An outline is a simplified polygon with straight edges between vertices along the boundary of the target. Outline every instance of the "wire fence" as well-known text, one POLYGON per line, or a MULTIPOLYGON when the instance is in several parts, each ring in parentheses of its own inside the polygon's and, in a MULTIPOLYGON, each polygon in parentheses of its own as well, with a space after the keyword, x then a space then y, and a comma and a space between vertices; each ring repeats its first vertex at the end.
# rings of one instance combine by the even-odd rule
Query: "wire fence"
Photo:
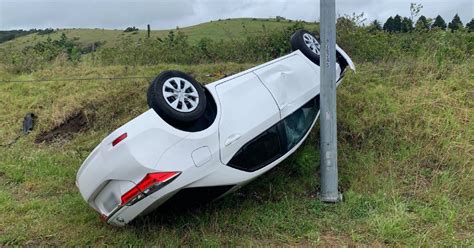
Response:
POLYGON ((145 79, 150 80, 156 76, 137 76, 135 77, 107 77, 87 78, 72 78, 52 79, 45 79, 25 80, 2 80, 1 79, 0 84, 5 83, 27 83, 46 82, 54 82, 75 81, 93 81, 108 80, 112 81, 117 80, 126 80, 141 79, 145 79))

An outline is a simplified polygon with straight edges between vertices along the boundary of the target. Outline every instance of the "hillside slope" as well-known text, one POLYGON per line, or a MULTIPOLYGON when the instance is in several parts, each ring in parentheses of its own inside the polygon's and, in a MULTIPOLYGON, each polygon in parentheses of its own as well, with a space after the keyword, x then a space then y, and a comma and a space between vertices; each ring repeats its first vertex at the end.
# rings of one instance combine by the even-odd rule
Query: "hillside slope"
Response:
MULTIPOLYGON (((78 168, 96 145, 112 131, 147 110, 146 92, 152 78, 163 70, 175 69, 189 73, 200 82, 207 83, 241 71, 289 51, 288 36, 283 32, 250 37, 244 41, 216 42, 207 43, 215 52, 222 53, 224 59, 195 61, 179 60, 154 60, 150 63, 139 63, 132 59, 145 59, 166 55, 196 58, 213 55, 202 51, 187 55, 189 44, 167 47, 166 42, 151 54, 151 49, 160 44, 153 41, 151 47, 132 44, 124 49, 102 49, 99 54, 109 50, 112 58, 124 56, 120 62, 107 64, 87 58, 75 61, 59 56, 36 61, 38 66, 29 64, 44 53, 14 53, 0 64, 0 80, 31 80, 52 79, 57 81, 26 82, 22 83, 0 82, 0 245, 48 246, 189 246, 193 247, 246 246, 318 246, 469 247, 474 244, 474 152, 474 109, 473 105, 474 73, 474 33, 458 32, 413 32, 404 34, 372 33, 361 27, 338 33, 338 39, 357 64, 357 73, 348 73, 338 91, 338 161, 340 176, 339 186, 344 195, 344 202, 331 205, 323 204, 315 198, 319 187, 319 131, 317 125, 303 146, 277 167, 235 193, 200 208, 183 211, 158 211, 138 219, 125 228, 115 228, 105 225, 81 197, 75 185, 75 178, 78 168), (27 136, 20 136, 23 116, 30 111, 38 116, 35 130, 27 136), (135 77, 127 80, 110 80, 114 77, 135 77)), ((261 21, 247 20, 214 22, 186 29, 193 42, 202 37, 231 39, 248 31, 251 22, 258 31, 261 21)), ((77 37, 85 44, 107 37, 107 47, 121 41, 122 31, 69 30, 73 32, 98 32, 77 37)), ((280 29, 289 24, 280 22, 280 29)), ((136 39, 145 35, 138 32, 136 39)))
MULTIPOLYGON (((190 41, 195 42, 203 38, 218 39, 238 39, 250 33, 259 33, 265 30, 271 30, 284 28, 293 24, 291 21, 281 21, 279 22, 274 19, 250 19, 243 18, 239 19, 232 19, 208 22, 188 27, 178 29, 188 35, 190 41)), ((45 41, 49 36, 52 39, 59 39, 63 32, 70 38, 75 38, 78 43, 83 46, 88 46, 95 42, 105 42, 105 47, 114 47, 117 42, 120 42, 121 38, 130 37, 135 40, 147 37, 146 27, 139 27, 141 31, 126 33, 121 30, 91 29, 60 29, 49 35, 44 35, 32 34, 20 37, 1 44, 0 48, 20 49, 26 46, 34 45, 36 42, 45 41)), ((164 37, 172 30, 151 30, 151 37, 164 37)), ((307 26, 315 25, 307 23, 307 26)))
MULTIPOLYGON (((470 61, 441 68, 430 62, 399 62, 391 64, 358 63, 358 73, 347 75, 344 83, 338 90, 338 123, 340 186, 346 201, 336 205, 324 205, 314 198, 319 184, 316 176, 319 164, 318 131, 316 126, 306 144, 278 167, 236 193, 205 207, 182 212, 157 212, 139 219, 126 228, 113 228, 100 222, 98 216, 83 200, 74 184, 76 171, 89 153, 107 134, 147 109, 145 94, 150 80, 42 82, 44 83, 0 83, 0 105, 9 107, 0 108, 0 139, 5 145, 18 135, 24 113, 32 111, 38 115, 38 125, 33 133, 10 146, 0 147, 0 245, 101 245, 121 246, 128 245, 193 246, 310 246, 345 245, 453 247, 473 245, 474 232, 472 222, 474 217, 472 155, 473 120, 472 89, 474 62, 470 61), (35 144, 37 137, 54 129, 79 114, 82 120, 78 129, 49 143, 35 144)), ((59 67, 38 71, 29 75, 9 75, 13 79, 28 79, 43 78, 54 75, 58 78, 152 75, 166 69, 179 69, 192 74, 202 82, 210 82, 227 74, 241 71, 253 65, 225 64, 191 66, 163 65, 130 68, 125 66, 105 67, 59 67)))

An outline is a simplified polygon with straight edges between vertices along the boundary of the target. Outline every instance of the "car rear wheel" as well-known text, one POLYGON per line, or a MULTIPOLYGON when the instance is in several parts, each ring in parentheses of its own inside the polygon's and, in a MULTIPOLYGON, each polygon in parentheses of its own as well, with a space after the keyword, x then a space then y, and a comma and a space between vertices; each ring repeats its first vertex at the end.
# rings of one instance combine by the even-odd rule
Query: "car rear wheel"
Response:
POLYGON ((154 79, 149 88, 147 96, 148 100, 148 105, 156 111, 161 117, 167 121, 189 123, 197 120, 204 114, 206 107, 206 95, 201 85, 193 78, 187 74, 179 71, 164 71, 154 79))
POLYGON ((297 30, 291 37, 291 44, 293 51, 299 50, 309 59, 313 62, 318 65, 320 65, 320 44, 316 37, 312 34, 309 32, 305 30, 297 30))

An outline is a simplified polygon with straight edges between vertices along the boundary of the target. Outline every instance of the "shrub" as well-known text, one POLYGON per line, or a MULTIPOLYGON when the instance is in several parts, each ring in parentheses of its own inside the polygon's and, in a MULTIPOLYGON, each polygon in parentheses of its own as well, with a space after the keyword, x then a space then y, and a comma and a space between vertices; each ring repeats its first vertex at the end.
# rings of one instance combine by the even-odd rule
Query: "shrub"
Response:
MULTIPOLYGON (((48 39, 33 46, 26 47, 23 51, 19 52, 3 50, 0 58, 0 62, 15 72, 30 72, 56 61, 60 64, 71 63, 78 63, 81 59, 82 54, 92 52, 93 62, 105 65, 153 65, 163 63, 186 64, 227 62, 244 63, 257 63, 267 61, 291 52, 289 38, 294 31, 306 27, 302 22, 294 22, 292 26, 286 28, 269 30, 263 26, 260 32, 248 32, 245 36, 238 39, 222 40, 215 40, 206 38, 190 43, 187 35, 179 30, 170 31, 165 38, 134 39, 126 35, 122 36, 121 41, 113 47, 108 48, 102 47, 103 43, 97 42, 83 48, 79 47, 74 39, 69 39, 64 33, 59 40, 48 39)), ((442 66, 446 61, 455 62, 461 62, 473 55, 474 47, 474 33, 464 32, 418 32, 398 33, 380 32, 380 25, 362 27, 356 24, 353 18, 343 17, 338 20, 337 43, 357 62, 377 62, 394 61, 402 57, 408 60, 422 58, 437 61, 438 66, 442 66)))
POLYGON ((48 65, 55 61, 59 61, 61 65, 67 62, 78 63, 80 59, 82 52, 76 43, 71 39, 70 39, 63 33, 59 40, 53 40, 49 36, 46 41, 37 42, 34 46, 28 46, 19 51, 13 50, 9 52, 2 51, 3 55, 0 58, 0 63, 4 64, 8 70, 14 73, 28 73, 48 65))
POLYGON ((140 30, 134 26, 132 27, 128 27, 123 31, 126 32, 135 32, 140 30))
POLYGON ((0 31, 0 43, 2 43, 16 38, 19 37, 33 33, 37 32, 37 30, 33 29, 28 31, 24 30, 16 30, 4 31, 0 31))

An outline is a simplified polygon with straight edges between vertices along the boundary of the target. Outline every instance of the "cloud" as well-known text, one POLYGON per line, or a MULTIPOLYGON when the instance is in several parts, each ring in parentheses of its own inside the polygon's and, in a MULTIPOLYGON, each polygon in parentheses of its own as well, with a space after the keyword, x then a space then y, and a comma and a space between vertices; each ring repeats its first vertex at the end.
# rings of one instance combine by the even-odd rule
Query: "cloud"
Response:
MULTIPOLYGON (((212 20, 241 17, 256 17, 263 18, 274 17, 278 15, 293 19, 300 19, 310 21, 319 20, 319 1, 315 0, 85 0, 81 1, 69 0, 0 0, 0 29, 33 28, 45 28, 49 27, 58 28, 84 27, 91 28, 115 28, 122 29, 129 26, 145 27, 148 23, 155 29, 173 28, 177 26, 187 26, 212 20)), ((474 4, 472 0, 351 0, 337 0, 337 11, 339 15, 365 12, 365 17, 371 20, 376 19, 384 21, 391 15, 399 14, 403 16, 409 16, 409 6, 411 2, 418 2, 425 5, 421 13, 431 18, 441 14, 446 21, 450 21, 454 14, 459 13, 464 22, 469 21, 474 15, 474 4)))
POLYGON ((38 27, 40 28, 53 27, 86 27, 121 28, 134 25, 139 26, 154 22, 163 27, 178 23, 185 19, 195 15, 193 4, 186 0, 166 0, 156 1, 146 0, 128 1, 120 0, 116 1, 106 0, 87 0, 81 1, 61 0, 48 0, 44 1, 32 0, 27 1, 23 0, 0 0, 0 29, 25 27, 26 28, 38 27))

